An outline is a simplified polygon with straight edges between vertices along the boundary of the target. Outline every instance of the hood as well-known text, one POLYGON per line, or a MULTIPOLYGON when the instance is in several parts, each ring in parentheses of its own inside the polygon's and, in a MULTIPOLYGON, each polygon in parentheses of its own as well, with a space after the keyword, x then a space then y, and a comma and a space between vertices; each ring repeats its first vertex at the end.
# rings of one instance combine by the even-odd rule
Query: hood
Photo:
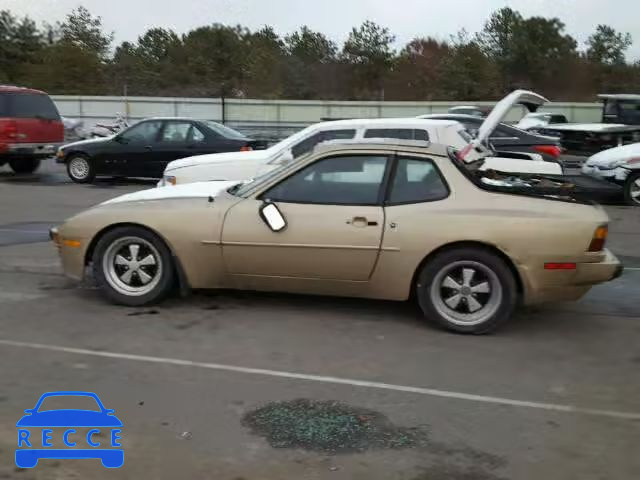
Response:
POLYGON ((120 203, 174 199, 197 198, 204 198, 215 197, 220 193, 239 183, 238 181, 212 181, 208 182, 199 182, 180 185, 155 188, 123 195, 102 203, 101 205, 110 205, 120 203))
POLYGON ((602 151, 589 158, 586 165, 593 166, 607 166, 613 163, 622 163, 633 159, 640 158, 640 143, 634 143, 602 151))
POLYGON ((268 150, 252 150, 254 151, 242 152, 232 152, 212 154, 201 155, 189 157, 173 161, 168 164, 165 170, 165 173, 178 169, 196 165, 211 164, 217 164, 234 163, 245 160, 251 160, 258 161, 262 160, 266 161, 269 157, 269 153, 268 150))
POLYGON ((513 107, 520 104, 525 106, 529 111, 533 112, 540 106, 548 102, 548 100, 540 95, 530 91, 522 90, 516 90, 498 102, 494 108, 484 121, 478 130, 478 134, 461 154, 461 158, 468 163, 478 160, 492 153, 488 145, 488 141, 491 135, 498 126, 505 118, 513 107))
POLYGON ((97 144, 106 142, 110 141, 113 137, 106 137, 102 138, 99 138, 83 140, 67 144, 66 144, 61 148, 65 149, 90 144, 97 144))

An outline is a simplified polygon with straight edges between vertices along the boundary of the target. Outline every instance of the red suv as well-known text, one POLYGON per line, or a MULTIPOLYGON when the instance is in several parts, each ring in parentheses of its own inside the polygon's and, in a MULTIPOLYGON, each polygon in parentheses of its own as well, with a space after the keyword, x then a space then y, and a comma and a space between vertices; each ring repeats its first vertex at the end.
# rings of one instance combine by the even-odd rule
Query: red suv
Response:
POLYGON ((46 93, 36 90, 12 86, 0 86, 0 166, 9 163, 10 167, 17 173, 31 173, 37 169, 41 159, 55 155, 57 149, 64 141, 64 128, 58 110, 53 102, 46 93))

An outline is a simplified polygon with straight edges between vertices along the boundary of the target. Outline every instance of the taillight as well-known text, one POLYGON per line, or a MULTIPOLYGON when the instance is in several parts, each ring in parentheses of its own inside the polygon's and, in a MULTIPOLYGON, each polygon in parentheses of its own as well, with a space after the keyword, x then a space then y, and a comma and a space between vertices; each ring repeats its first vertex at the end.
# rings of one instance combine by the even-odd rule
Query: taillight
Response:
POLYGON ((240 151, 244 152, 248 151, 252 151, 254 149, 250 146, 244 146, 240 148, 240 151))
POLYGON ((591 243, 588 250, 590 252, 600 252, 604 249, 608 235, 608 226, 602 226, 598 227, 594 233, 591 243))
POLYGON ((17 122, 10 120, 0 122, 0 137, 4 137, 10 139, 16 139, 18 136, 18 131, 17 122))
POLYGON ((540 153, 552 156, 557 158, 558 157, 562 154, 562 149, 559 147, 555 145, 539 145, 534 147, 534 150, 540 153))

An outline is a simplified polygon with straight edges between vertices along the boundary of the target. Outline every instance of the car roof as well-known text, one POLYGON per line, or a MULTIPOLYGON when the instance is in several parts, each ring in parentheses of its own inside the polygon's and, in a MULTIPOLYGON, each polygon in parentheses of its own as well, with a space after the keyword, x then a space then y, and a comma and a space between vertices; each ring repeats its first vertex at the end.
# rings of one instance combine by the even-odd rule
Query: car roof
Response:
POLYGON ((351 143, 331 143, 331 142, 320 144, 313 152, 351 152, 364 150, 368 151, 372 150, 389 152, 390 153, 399 152, 408 153, 429 154, 439 156, 447 156, 448 147, 444 145, 435 143, 431 143, 427 146, 413 145, 409 145, 401 140, 397 143, 393 143, 392 139, 384 139, 384 142, 374 139, 370 141, 359 141, 351 143))
POLYGON ((418 117, 418 118, 426 120, 436 120, 440 119, 440 121, 448 120, 455 121, 475 121, 476 123, 480 123, 484 122, 484 118, 472 115, 467 114, 453 113, 437 113, 433 114, 429 114, 418 117))
POLYGON ((600 94, 597 98, 604 99, 625 100, 640 100, 640 94, 600 94))
POLYGON ((30 88, 11 85, 0 85, 0 93, 11 93, 34 94, 38 94, 47 95, 46 92, 30 88))
POLYGON ((216 122, 214 120, 200 119, 196 119, 188 117, 174 116, 176 117, 164 116, 156 116, 152 117, 146 117, 140 121, 187 121, 204 122, 211 121, 216 122))
POLYGON ((454 121, 430 119, 414 118, 386 118, 364 119, 359 119, 340 120, 321 122, 313 125, 319 129, 339 127, 349 127, 356 128, 361 127, 376 126, 380 127, 384 126, 410 128, 430 127, 444 127, 458 124, 454 121))

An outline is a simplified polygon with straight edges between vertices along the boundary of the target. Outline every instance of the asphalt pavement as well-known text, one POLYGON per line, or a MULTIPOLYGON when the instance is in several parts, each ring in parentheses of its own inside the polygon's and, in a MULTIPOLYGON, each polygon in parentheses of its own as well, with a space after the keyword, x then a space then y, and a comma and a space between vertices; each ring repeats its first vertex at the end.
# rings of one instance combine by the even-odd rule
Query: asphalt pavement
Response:
POLYGON ((60 167, 47 163, 37 174, 18 177, 0 168, 0 449, 0 478, 18 479, 63 478, 173 479, 177 477, 240 480, 300 479, 513 480, 525 479, 628 480, 638 478, 640 429, 640 210, 608 204, 611 221, 610 247, 629 267, 619 280, 597 287, 579 302, 520 310, 505 328, 492 336, 472 337, 449 334, 424 323, 413 304, 348 299, 233 292, 207 292, 170 300, 155 308, 124 308, 108 304, 90 284, 79 285, 62 276, 55 250, 47 241, 47 229, 85 208, 118 195, 154 186, 154 181, 102 181, 93 186, 72 185, 60 167), (36 469, 17 469, 13 458, 17 443, 16 422, 46 391, 91 390, 121 419, 125 466, 107 471, 98 460, 41 460, 36 469), (268 429, 256 429, 253 420, 264 411, 268 429), (295 413, 295 428, 283 425, 295 413))

